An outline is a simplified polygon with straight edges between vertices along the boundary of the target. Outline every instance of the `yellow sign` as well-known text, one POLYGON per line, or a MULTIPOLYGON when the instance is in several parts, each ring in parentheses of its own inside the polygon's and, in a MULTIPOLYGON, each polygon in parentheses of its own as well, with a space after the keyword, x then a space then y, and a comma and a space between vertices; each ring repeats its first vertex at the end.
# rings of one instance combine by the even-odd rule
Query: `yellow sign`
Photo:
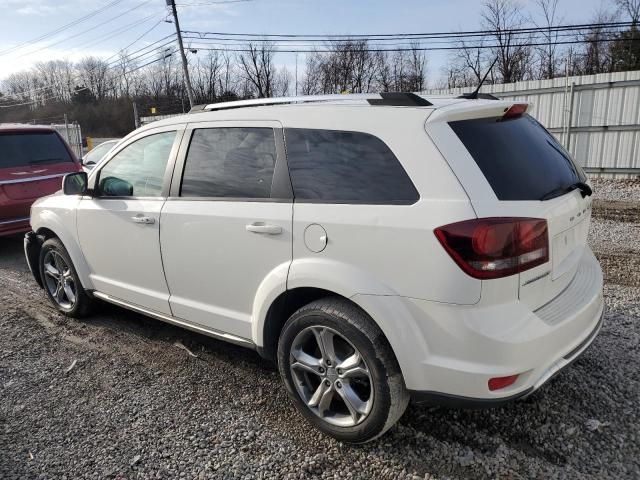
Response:
POLYGON ((151 114, 156 114, 156 107, 151 107, 151 114))

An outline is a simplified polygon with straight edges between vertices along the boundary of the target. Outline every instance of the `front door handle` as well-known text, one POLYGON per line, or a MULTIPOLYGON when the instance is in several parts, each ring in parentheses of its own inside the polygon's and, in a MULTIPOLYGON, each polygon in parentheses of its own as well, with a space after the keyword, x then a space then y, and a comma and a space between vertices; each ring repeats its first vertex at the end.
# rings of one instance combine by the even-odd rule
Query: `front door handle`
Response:
POLYGON ((266 224, 262 222, 254 222, 254 223, 246 225, 246 230, 250 232, 262 234, 277 235, 282 233, 282 227, 276 225, 272 225, 266 224))
POLYGON ((135 222, 133 223, 146 224, 153 224, 155 223, 155 219, 151 217, 143 216, 135 216, 131 219, 135 222))

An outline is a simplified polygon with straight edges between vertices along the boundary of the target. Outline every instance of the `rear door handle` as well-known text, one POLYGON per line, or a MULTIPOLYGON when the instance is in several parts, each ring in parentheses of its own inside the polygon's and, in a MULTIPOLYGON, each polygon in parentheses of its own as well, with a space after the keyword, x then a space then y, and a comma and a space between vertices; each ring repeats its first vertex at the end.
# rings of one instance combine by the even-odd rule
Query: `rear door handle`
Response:
POLYGON ((262 234, 277 235, 282 233, 282 227, 276 225, 272 225, 266 224, 262 222, 254 222, 254 223, 246 225, 246 230, 250 232, 262 234))
POLYGON ((146 224, 153 224, 155 223, 155 219, 151 217, 143 216, 135 216, 131 219, 135 222, 133 223, 146 224))

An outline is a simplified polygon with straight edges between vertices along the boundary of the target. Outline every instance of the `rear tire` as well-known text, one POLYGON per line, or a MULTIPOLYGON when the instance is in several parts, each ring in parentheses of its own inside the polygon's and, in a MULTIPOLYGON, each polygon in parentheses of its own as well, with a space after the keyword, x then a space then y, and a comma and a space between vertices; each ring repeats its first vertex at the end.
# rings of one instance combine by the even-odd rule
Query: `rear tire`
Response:
POLYGON ((92 299, 88 296, 81 283, 68 253, 61 241, 56 238, 50 238, 43 243, 40 253, 39 262, 40 273, 45 291, 49 299, 60 312, 69 317, 80 318, 88 314, 92 306, 92 299))
POLYGON ((388 342, 379 328, 367 314, 345 299, 337 297, 328 297, 311 303, 301 308, 292 315, 284 326, 280 336, 278 348, 278 367, 288 393, 298 410, 320 431, 341 441, 352 443, 363 443, 371 441, 385 433, 404 414, 409 398, 399 366, 388 342))

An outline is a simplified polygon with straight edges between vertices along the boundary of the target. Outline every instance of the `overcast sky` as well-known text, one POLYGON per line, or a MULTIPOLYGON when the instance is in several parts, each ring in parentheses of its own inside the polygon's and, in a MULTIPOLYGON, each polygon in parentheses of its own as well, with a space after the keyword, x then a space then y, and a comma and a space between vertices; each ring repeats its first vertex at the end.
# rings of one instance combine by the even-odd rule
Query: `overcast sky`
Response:
MULTIPOLYGON (((406 33, 478 29, 482 0, 254 0, 249 2, 211 5, 214 0, 178 0, 179 3, 196 5, 179 8, 182 29, 246 33, 345 34, 406 33)), ((4 52, 10 48, 56 29, 108 4, 114 0, 1 0, 3 9, 0 15, 0 80, 10 73, 28 68, 38 61, 62 58, 76 60, 87 55, 108 57, 133 41, 167 15, 165 0, 125 0, 93 17, 40 42, 14 51, 4 52)), ((613 0, 558 0, 564 23, 588 23, 596 10, 603 6, 612 8, 613 0)), ((442 52, 429 52, 428 78, 431 84, 439 77, 448 54, 442 52)), ((130 52, 173 32, 173 24, 163 22, 141 40, 131 47, 130 52)), ((277 62, 293 67, 295 59, 294 55, 281 53, 277 62)), ((520 0, 527 11, 534 12, 534 0, 520 0)))

